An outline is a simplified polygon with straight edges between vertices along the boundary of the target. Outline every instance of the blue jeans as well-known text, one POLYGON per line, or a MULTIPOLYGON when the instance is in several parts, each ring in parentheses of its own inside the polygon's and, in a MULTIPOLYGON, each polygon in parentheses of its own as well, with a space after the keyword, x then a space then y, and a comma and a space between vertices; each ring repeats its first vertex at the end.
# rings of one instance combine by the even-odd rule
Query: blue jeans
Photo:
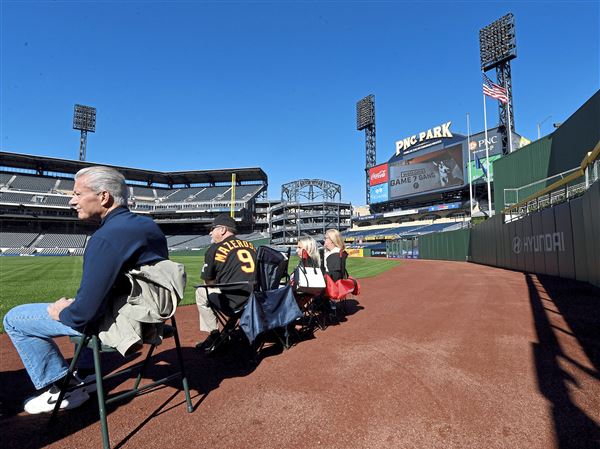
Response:
MULTIPOLYGON (((81 333, 51 318, 47 311, 48 303, 35 303, 16 306, 6 314, 3 321, 4 327, 18 352, 29 375, 36 389, 40 390, 63 378, 67 374, 68 365, 53 339, 60 336, 80 336, 81 333)), ((90 367, 91 351, 84 348, 80 357, 80 366, 90 367)))

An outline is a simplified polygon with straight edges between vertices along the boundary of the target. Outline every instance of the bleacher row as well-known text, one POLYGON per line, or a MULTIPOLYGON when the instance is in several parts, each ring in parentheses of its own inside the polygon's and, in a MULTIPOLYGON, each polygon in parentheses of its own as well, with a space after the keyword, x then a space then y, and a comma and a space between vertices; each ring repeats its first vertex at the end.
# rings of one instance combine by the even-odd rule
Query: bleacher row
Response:
POLYGON ((84 234, 32 233, 4 232, 0 232, 0 247, 1 255, 8 256, 31 255, 82 255, 88 236, 84 234))
MULTIPOLYGON (((74 186, 74 180, 4 173, 0 173, 0 202, 24 204, 37 204, 68 207, 68 202, 74 186)), ((217 186, 181 188, 155 188, 139 186, 129 186, 131 200, 136 202, 167 203, 229 201, 231 194, 231 186, 217 186)), ((240 185, 235 188, 235 201, 246 201, 257 195, 263 185, 240 185)))
MULTIPOLYGON (((63 234, 47 233, 43 234, 35 233, 0 232, 0 255, 10 256, 29 255, 83 255, 84 250, 89 236, 82 234, 63 234)), ((211 244, 211 239, 209 235, 173 235, 167 237, 167 243, 170 250, 177 250, 198 249, 206 247, 211 244)), ((239 235, 240 238, 250 241, 265 238, 265 234, 258 232, 247 234, 243 234, 239 235)))

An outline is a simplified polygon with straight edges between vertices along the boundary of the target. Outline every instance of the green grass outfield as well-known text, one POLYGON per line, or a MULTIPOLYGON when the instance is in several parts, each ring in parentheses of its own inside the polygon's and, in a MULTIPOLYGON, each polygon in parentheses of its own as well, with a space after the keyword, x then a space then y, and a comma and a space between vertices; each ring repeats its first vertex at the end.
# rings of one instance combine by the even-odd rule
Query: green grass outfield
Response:
MULTIPOLYGON (((33 302, 51 302, 61 297, 74 297, 79 285, 82 268, 82 257, 37 257, 0 257, 0 332, 4 331, 1 321, 7 311, 16 305, 33 302)), ((374 276, 387 270, 401 262, 394 260, 371 258, 348 258, 347 269, 354 277, 363 278, 374 276)), ((203 256, 175 256, 171 259, 185 265, 188 278, 187 286, 182 304, 194 304, 194 285, 200 283, 200 271, 203 261, 203 256)), ((298 258, 292 257, 290 261, 290 269, 296 266, 298 258)))

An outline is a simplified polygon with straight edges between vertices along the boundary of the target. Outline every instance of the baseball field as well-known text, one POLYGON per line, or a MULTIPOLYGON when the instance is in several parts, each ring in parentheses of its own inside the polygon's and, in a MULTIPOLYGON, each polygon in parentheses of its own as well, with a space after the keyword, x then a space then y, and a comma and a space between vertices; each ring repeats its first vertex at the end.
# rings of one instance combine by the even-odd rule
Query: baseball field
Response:
MULTIPOLYGON (((5 313, 13 307, 19 304, 35 302, 50 302, 62 297, 74 297, 77 291, 81 277, 83 257, 0 257, 0 332, 4 331, 1 320, 5 313)), ((371 277, 383 272, 401 263, 395 260, 381 259, 375 259, 349 258, 347 265, 348 270, 354 277, 361 278, 371 277)), ((188 279, 184 297, 181 305, 194 304, 194 285, 200 283, 200 269, 203 263, 203 256, 173 256, 173 260, 185 265, 188 279)), ((292 256, 289 265, 291 271, 298 261, 297 257, 292 256)))

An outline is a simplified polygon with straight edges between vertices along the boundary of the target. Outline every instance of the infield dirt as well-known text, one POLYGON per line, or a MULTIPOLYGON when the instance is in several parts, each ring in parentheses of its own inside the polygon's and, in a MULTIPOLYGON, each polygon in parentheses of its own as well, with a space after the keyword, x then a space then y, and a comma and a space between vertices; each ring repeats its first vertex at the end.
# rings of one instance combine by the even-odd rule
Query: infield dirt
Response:
MULTIPOLYGON (((600 291, 586 284, 465 263, 412 260, 377 277, 362 280, 362 295, 349 303, 349 314, 340 322, 283 352, 266 350, 257 366, 246 362, 235 352, 209 358, 192 349, 201 336, 197 328, 197 310, 193 305, 179 308, 177 315, 195 412, 188 414, 176 384, 109 408, 109 427, 112 447, 149 448, 177 447, 238 448, 475 448, 572 449, 600 447, 600 291)), ((56 425, 47 428, 47 416, 29 416, 17 410, 20 402, 34 390, 7 335, 0 336, 0 400, 3 406, 1 448, 96 448, 102 445, 95 399, 76 410, 62 413, 56 425)), ((164 374, 167 362, 174 362, 174 348, 169 340, 158 351, 159 366, 150 373, 151 378, 164 374)), ((70 357, 73 347, 63 338, 58 344, 70 357)), ((118 358, 107 360, 106 366, 114 366, 118 358)), ((122 387, 114 384, 113 393, 122 387)))

